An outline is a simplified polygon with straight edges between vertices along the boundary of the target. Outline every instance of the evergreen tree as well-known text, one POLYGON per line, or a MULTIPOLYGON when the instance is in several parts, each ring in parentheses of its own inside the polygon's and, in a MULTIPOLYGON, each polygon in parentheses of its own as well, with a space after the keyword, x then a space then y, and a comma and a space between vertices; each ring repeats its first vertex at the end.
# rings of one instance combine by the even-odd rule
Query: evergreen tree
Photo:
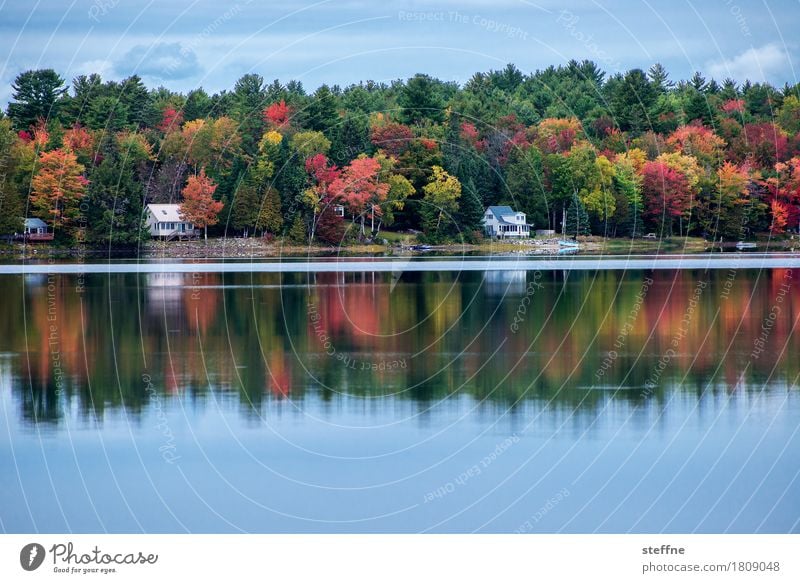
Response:
POLYGON ((457 219, 462 235, 471 238, 472 231, 480 231, 482 227, 481 223, 485 210, 473 181, 470 177, 463 185, 462 192, 459 202, 459 207, 457 215, 457 219))
POLYGON ((247 155, 252 156, 256 154, 258 149, 258 144, 265 130, 265 124, 262 113, 265 106, 266 95, 263 78, 256 74, 246 74, 236 82, 234 89, 230 111, 231 117, 239 123, 238 131, 242 138, 242 148, 247 155))
POLYGON ((85 115, 86 124, 90 129, 99 130, 103 130, 111 133, 120 131, 128 127, 129 111, 127 105, 115 97, 104 95, 91 100, 88 110, 85 115))
POLYGON ((653 87, 657 94, 663 94, 670 90, 674 87, 674 82, 670 81, 666 70, 662 64, 656 63, 648 70, 648 77, 653 87))
POLYGON ((329 157, 337 166, 344 166, 361 153, 372 154, 373 147, 370 138, 370 130, 367 116, 356 114, 349 114, 341 123, 333 129, 329 157))
POLYGON ((518 149, 513 151, 509 157, 509 162, 506 168, 506 182, 508 190, 508 195, 512 202, 512 206, 518 207, 526 213, 529 222, 541 228, 548 224, 546 191, 544 189, 544 177, 542 156, 539 150, 534 145, 522 150, 518 149))
POLYGON ((212 104, 211 99, 203 89, 199 88, 188 93, 183 109, 183 117, 185 122, 191 121, 204 118, 209 115, 212 104))
POLYGON ((581 235, 590 235, 588 215, 579 197, 574 195, 566 211, 566 223, 564 231, 564 235, 574 238, 581 235))
POLYGON ((250 177, 245 177, 245 179, 241 180, 238 188, 233 192, 232 199, 228 207, 229 225, 234 229, 242 232, 244 236, 247 236, 257 224, 260 204, 259 195, 257 186, 250 177))
POLYGON ((427 119, 437 123, 444 120, 444 103, 434 80, 429 75, 418 74, 408 80, 398 96, 398 102, 401 107, 401 116, 404 123, 418 124, 427 119))
POLYGON ((307 238, 307 229, 305 223, 300 215, 297 214, 294 219, 288 233, 288 237, 291 242, 301 244, 308 243, 307 238))
POLYGON ((102 80, 99 74, 94 73, 87 76, 81 75, 74 78, 72 82, 72 89, 73 95, 64 97, 63 104, 59 110, 59 116, 62 124, 66 127, 70 127, 77 123, 85 124, 84 118, 86 116, 92 101, 102 94, 104 90, 102 80))
POLYGON ((612 110, 617 123, 622 130, 638 134, 650 129, 650 112, 656 100, 656 92, 641 69, 633 69, 626 73, 619 82, 614 84, 614 88, 611 97, 612 110))
POLYGON ((284 223, 281 208, 281 201, 280 196, 277 190, 268 186, 263 192, 263 196, 259 203, 258 209, 259 209, 256 226, 260 231, 276 234, 280 233, 284 223))
POLYGON ((119 93, 115 96, 128 114, 125 120, 126 125, 134 128, 157 123, 161 120, 160 112, 153 109, 149 92, 138 75, 134 75, 123 80, 119 85, 119 93))
POLYGON ((336 98, 328 86, 323 84, 314 94, 305 111, 305 115, 308 127, 316 131, 321 131, 327 135, 332 135, 332 130, 336 127, 339 122, 339 116, 337 108, 336 98))
POLYGON ((103 161, 91 171, 86 203, 87 209, 84 224, 79 226, 85 227, 85 240, 88 244, 96 246, 136 246, 140 241, 149 239, 149 233, 144 223, 143 210, 143 191, 141 183, 135 179, 134 164, 129 160, 124 160, 112 150, 105 150, 103 161))
POLYGON ((18 167, 18 162, 16 148, 16 134, 12 131, 10 119, 0 119, 0 235, 11 235, 22 232, 24 211, 22 191, 14 180, 18 167))
POLYGON ((39 70, 30 70, 18 75, 12 85, 12 100, 8 107, 8 114, 17 129, 27 130, 36 123, 38 118, 46 119, 57 118, 60 102, 67 90, 64 84, 64 80, 53 69, 41 69, 39 70))

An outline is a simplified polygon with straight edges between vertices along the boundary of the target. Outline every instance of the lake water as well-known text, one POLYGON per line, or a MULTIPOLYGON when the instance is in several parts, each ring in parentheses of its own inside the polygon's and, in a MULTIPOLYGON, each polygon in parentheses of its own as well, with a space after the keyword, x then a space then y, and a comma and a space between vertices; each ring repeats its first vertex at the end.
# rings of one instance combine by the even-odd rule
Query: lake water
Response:
POLYGON ((0 276, 0 529, 11 532, 800 532, 800 327, 800 271, 796 268, 692 269, 560 269, 554 265, 525 264, 523 269, 405 268, 403 263, 372 272, 368 264, 345 273, 207 272, 199 265, 159 268, 150 273, 8 273, 0 276))

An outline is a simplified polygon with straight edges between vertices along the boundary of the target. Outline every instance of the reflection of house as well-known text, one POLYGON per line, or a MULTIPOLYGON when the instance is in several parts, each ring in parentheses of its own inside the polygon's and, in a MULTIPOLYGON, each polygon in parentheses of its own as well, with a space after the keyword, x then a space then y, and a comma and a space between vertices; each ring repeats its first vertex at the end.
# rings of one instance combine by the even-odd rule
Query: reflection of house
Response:
POLYGON ((523 270, 492 270, 485 272, 484 279, 485 290, 488 295, 509 295, 511 296, 524 295, 526 290, 527 276, 527 271, 523 270))
POLYGON ((166 271, 164 272, 158 272, 148 273, 146 277, 146 287, 148 302, 150 310, 157 314, 168 314, 170 315, 179 314, 182 304, 185 286, 188 275, 183 273, 166 271))
POLYGON ((24 222, 24 231, 23 238, 27 241, 51 241, 54 237, 53 233, 48 232, 47 224, 39 218, 26 218, 24 222))
POLYGON ((150 231, 151 236, 156 237, 161 237, 169 239, 199 236, 199 230, 196 229, 192 223, 181 218, 180 213, 180 205, 176 204, 148 204, 146 210, 146 224, 150 231))
POLYGON ((487 208, 482 221, 484 226, 485 231, 488 236, 502 238, 515 238, 528 237, 530 233, 530 225, 526 224, 526 217, 525 213, 514 211, 510 206, 491 206, 487 208))

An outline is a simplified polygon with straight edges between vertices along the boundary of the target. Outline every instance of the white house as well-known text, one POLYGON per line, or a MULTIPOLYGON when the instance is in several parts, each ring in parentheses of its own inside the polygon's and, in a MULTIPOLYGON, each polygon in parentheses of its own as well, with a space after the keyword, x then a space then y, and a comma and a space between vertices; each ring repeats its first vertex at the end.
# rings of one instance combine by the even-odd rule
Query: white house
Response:
POLYGON ((487 208, 482 221, 487 236, 502 238, 516 238, 529 237, 530 233, 530 226, 526 222, 526 213, 514 211, 510 206, 491 206, 487 208))
POLYGON ((171 239, 177 237, 181 238, 198 236, 199 232, 192 223, 184 220, 180 216, 180 205, 176 204, 148 204, 146 208, 146 224, 150 231, 151 236, 171 239))

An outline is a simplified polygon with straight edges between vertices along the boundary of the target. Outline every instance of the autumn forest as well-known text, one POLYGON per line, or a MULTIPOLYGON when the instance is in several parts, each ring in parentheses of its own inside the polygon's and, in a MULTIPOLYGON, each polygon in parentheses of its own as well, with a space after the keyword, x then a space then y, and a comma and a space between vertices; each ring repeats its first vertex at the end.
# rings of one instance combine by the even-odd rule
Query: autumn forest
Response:
POLYGON ((182 216, 211 236, 286 237, 297 243, 335 244, 378 239, 385 230, 415 230, 426 243, 480 240, 484 207, 503 203, 525 212, 534 229, 550 229, 569 235, 640 236, 645 233, 741 241, 762 233, 778 237, 800 226, 800 87, 704 78, 700 72, 688 80, 673 81, 661 65, 608 75, 590 61, 572 62, 527 74, 513 66, 474 75, 464 86, 422 75, 389 83, 364 82, 346 87, 322 85, 311 94, 298 82, 268 82, 258 74, 243 75, 231 89, 210 95, 200 87, 186 94, 146 86, 138 76, 109 82, 94 74, 67 81, 50 68, 18 74, 5 115, 0 112, 0 236, 20 233, 24 216, 42 218, 53 230, 58 244, 84 243, 95 246, 132 246, 149 236, 143 221, 147 203, 180 203, 182 216))

